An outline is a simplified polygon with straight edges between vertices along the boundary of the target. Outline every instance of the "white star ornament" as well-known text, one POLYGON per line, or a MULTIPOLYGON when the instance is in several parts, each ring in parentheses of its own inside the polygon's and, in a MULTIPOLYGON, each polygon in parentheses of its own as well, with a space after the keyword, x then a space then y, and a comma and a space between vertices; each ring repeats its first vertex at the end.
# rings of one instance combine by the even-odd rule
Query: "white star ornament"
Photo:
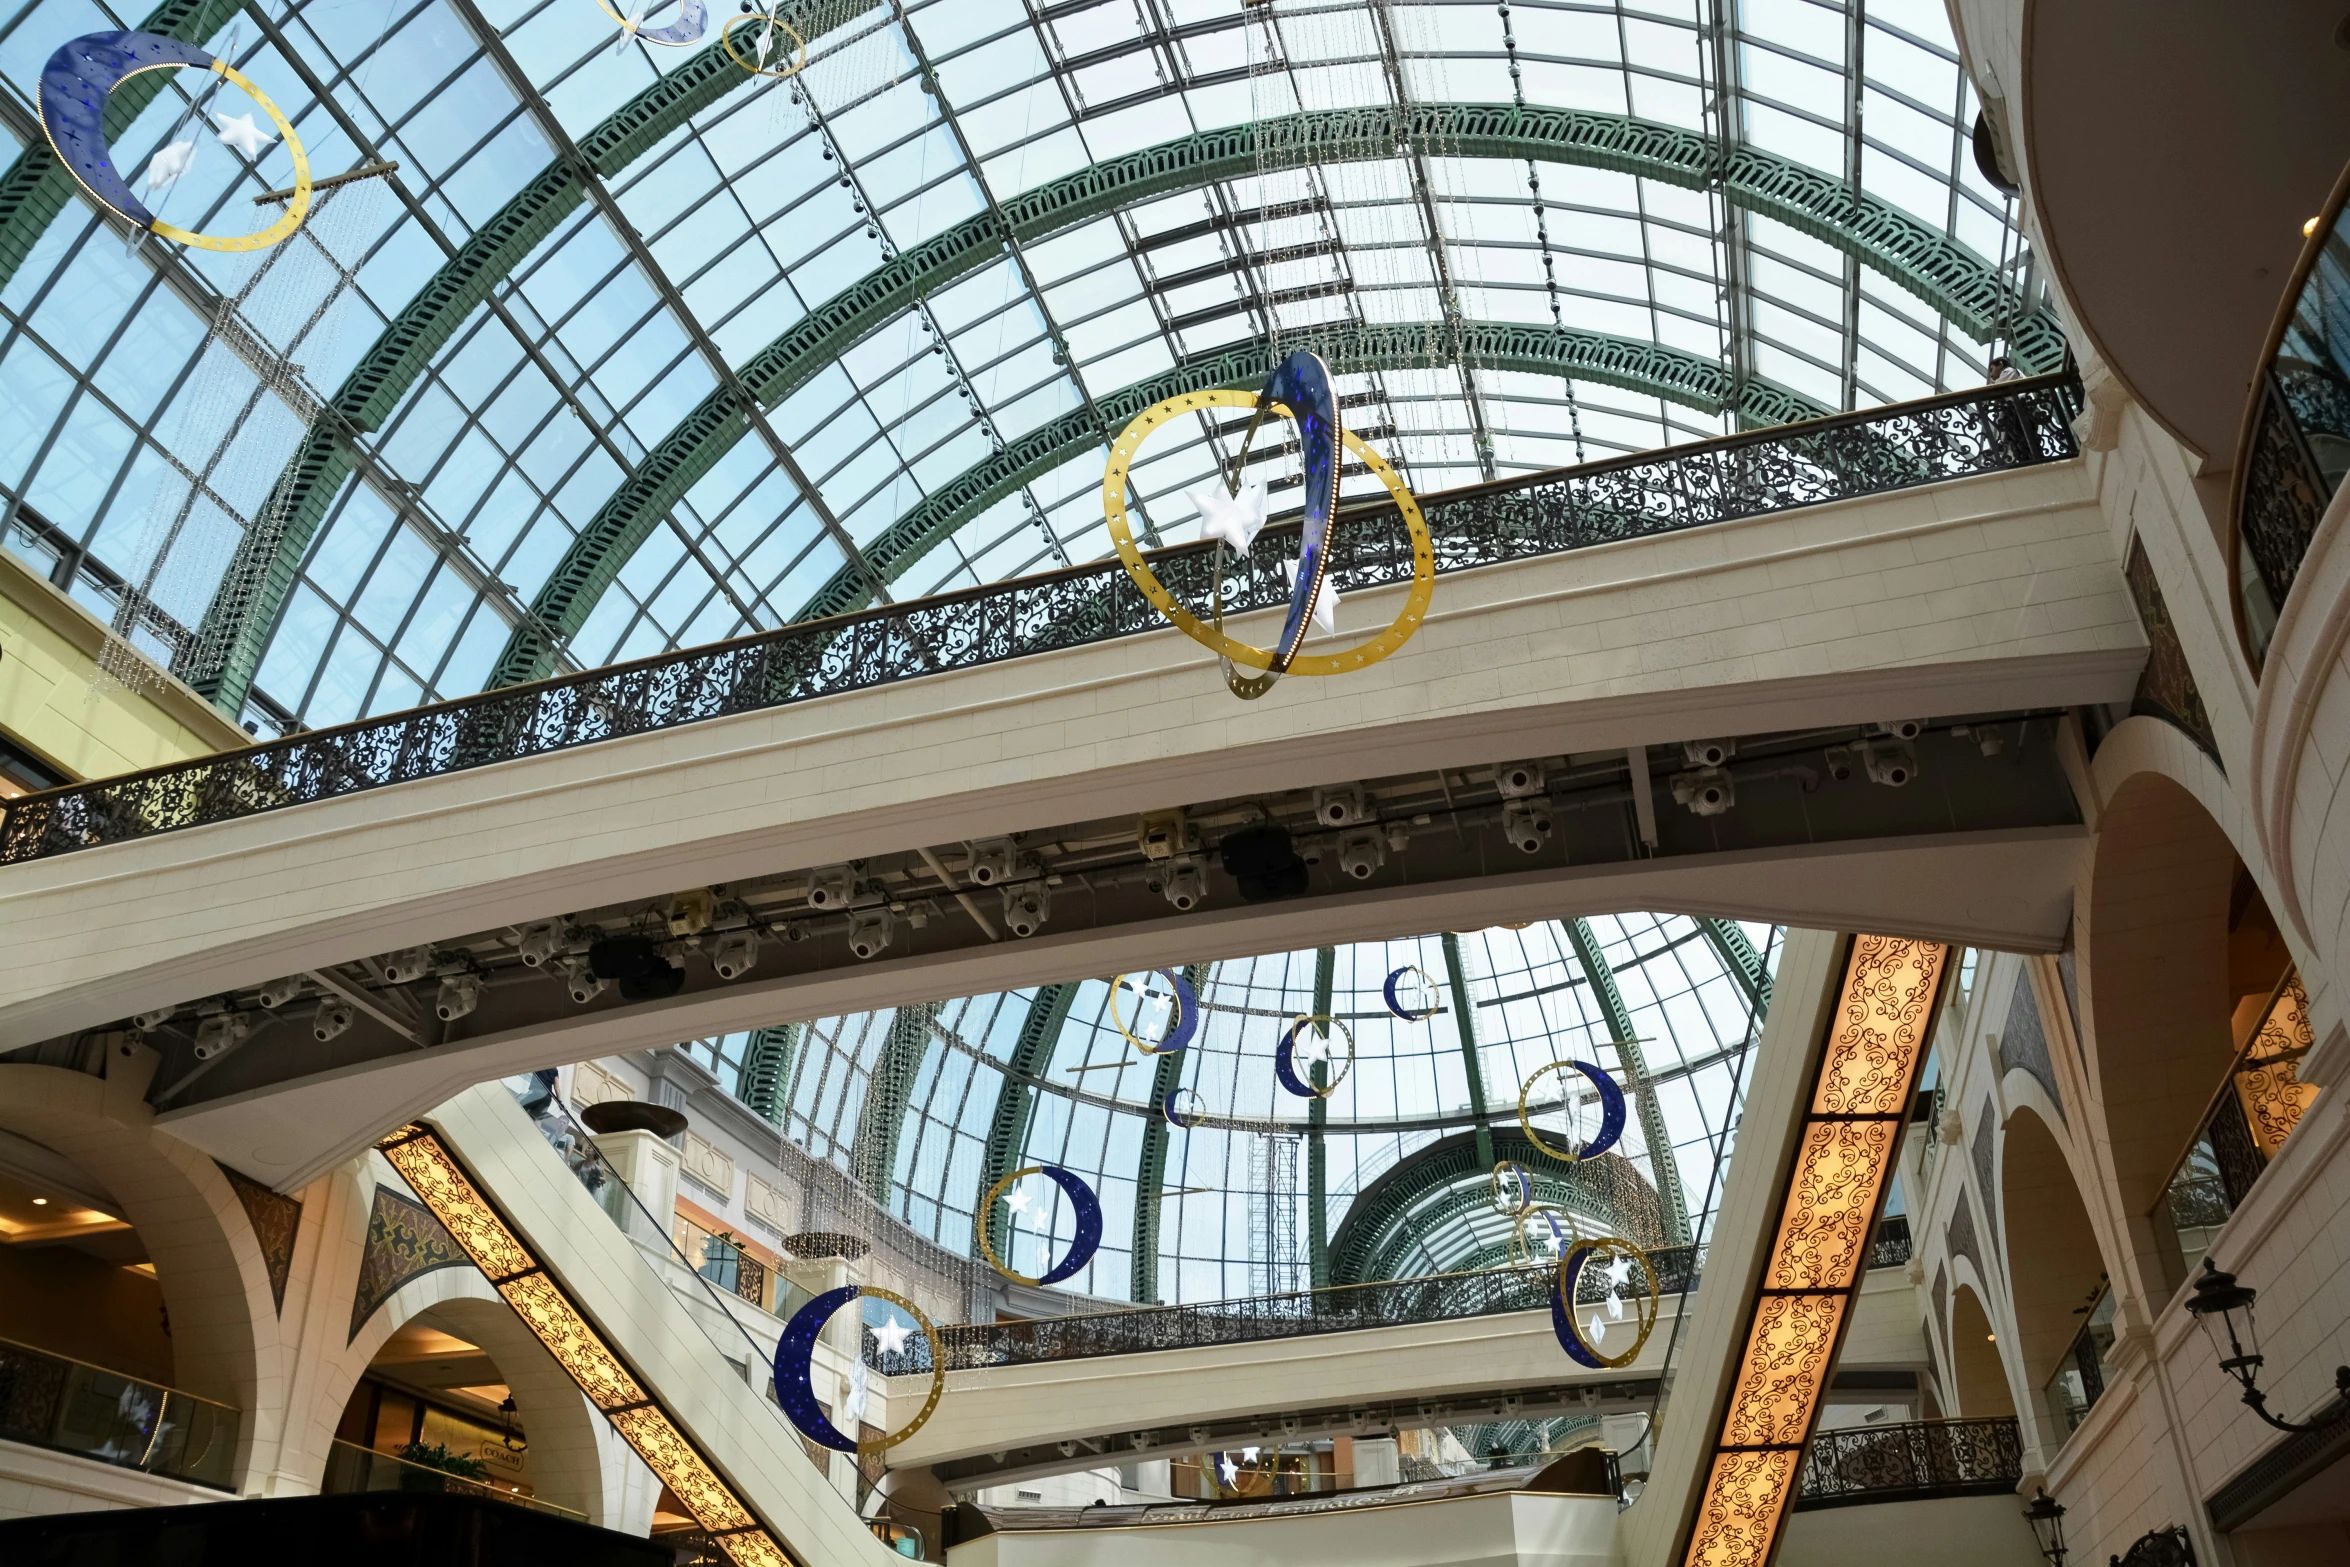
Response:
POLYGON ((1027 1189, 1015 1187, 1006 1197, 1007 1203, 1016 1214, 1026 1216, 1033 1199, 1027 1189))
MULTIPOLYGON (((1325 572, 1311 608, 1312 621, 1317 629, 1326 634, 1335 634, 1335 616, 1341 596, 1325 572)), ((1299 576, 1299 562, 1286 560, 1281 563, 1293 593, 1299 576)))
POLYGON ((1237 496, 1228 495, 1220 485, 1204 485, 1187 493, 1200 514, 1202 540, 1221 540, 1236 554, 1245 555, 1266 519, 1269 502, 1268 494, 1262 485, 1252 481, 1242 486, 1237 496))
POLYGON ((882 1352, 894 1355, 903 1354, 906 1341, 912 1331, 911 1326, 899 1322, 894 1315, 873 1330, 876 1344, 882 1352))
POLYGON ((180 141, 168 145, 153 156, 146 172, 144 184, 145 193, 150 197, 168 189, 182 177, 190 166, 195 148, 194 141, 180 141))
POLYGON ((260 130, 251 113, 235 116, 215 114, 214 118, 217 126, 216 139, 223 144, 234 147, 248 159, 258 159, 265 148, 275 142, 275 137, 260 130))
POLYGON ((1596 1309, 1589 1320, 1586 1330, 1586 1342, 1594 1346, 1600 1342, 1605 1333, 1605 1323, 1596 1309))

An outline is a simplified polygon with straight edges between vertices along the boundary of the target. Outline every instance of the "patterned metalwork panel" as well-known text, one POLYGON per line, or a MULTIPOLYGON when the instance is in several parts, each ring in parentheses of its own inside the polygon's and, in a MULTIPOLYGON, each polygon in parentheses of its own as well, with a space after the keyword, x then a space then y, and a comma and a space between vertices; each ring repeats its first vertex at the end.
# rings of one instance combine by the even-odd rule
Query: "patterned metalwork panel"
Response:
MULTIPOLYGON (((2327 413, 2350 403, 2350 397, 2296 398, 2273 370, 2263 376, 2254 423, 2247 449, 2238 517, 2238 591, 2256 662, 2265 655, 2267 641, 2334 490, 2311 450, 2308 430, 2299 417, 2302 402, 2327 413)), ((2336 430, 2320 430, 2338 442, 2350 433, 2350 418, 2344 418, 2336 430)))
POLYGON ((1688 1567, 1762 1567, 1770 1561, 1847 1320, 1855 1293, 1869 1263, 1875 1223, 1951 957, 1950 948, 1904 937, 1855 936, 1840 992, 1829 1017, 1816 1080, 1786 1178, 1782 1215, 1749 1320, 1744 1349, 1714 1443, 1708 1476, 1682 1559, 1688 1567))
POLYGON ((714 1537, 737 1567, 794 1567, 794 1560, 642 1383, 480 1190, 428 1125, 411 1124, 378 1141, 379 1149, 593 1404, 683 1504, 697 1526, 714 1537))
MULTIPOLYGON (((1199 1304, 1012 1322, 951 1325, 938 1330, 951 1371, 1231 1344, 1546 1309, 1554 1269, 1538 1265, 1418 1278, 1199 1304)), ((1653 1253, 1661 1291, 1678 1294, 1695 1283, 1691 1268, 1695 1247, 1675 1247, 1653 1253)), ((928 1371, 926 1348, 910 1340, 904 1356, 879 1354, 868 1334, 866 1358, 888 1375, 928 1371)), ((1578 1302, 1604 1301, 1607 1279, 1594 1269, 1580 1281, 1578 1302)))
POLYGON ((2288 975, 2246 1047, 2244 1062, 2234 1077, 2249 1129, 2264 1155, 2272 1159, 2319 1093, 2317 1086, 2298 1080, 2296 1062, 2314 1046, 2314 1031, 2307 1012, 2308 998, 2297 974, 2288 975))
POLYGON ((1867 1502, 1888 1502, 1968 1495, 1999 1495, 2013 1492, 2023 1476, 2018 1423, 2012 1416, 1844 1429, 1817 1433, 1804 1456, 1795 1506, 1798 1510, 1867 1502))
POLYGON ((429 1210, 380 1184, 374 1195, 346 1339, 353 1340, 366 1321, 401 1288, 415 1278, 440 1269, 470 1265, 470 1261, 429 1210))
POLYGON ((1909 1221, 1905 1215, 1892 1215, 1882 1220, 1878 1226, 1869 1264, 1871 1268, 1902 1266, 1910 1260, 1913 1253, 1913 1237, 1909 1221))
MULTIPOLYGON (((0 834, 0 863, 22 862, 640 733, 1158 630, 1165 624, 1115 560, 823 621, 289 738, 235 753, 11 800, 0 834)), ((1445 573, 2072 458, 2078 453, 2068 423, 2079 403, 2075 384, 2052 377, 1453 491, 1424 502, 1445 573)), ((1405 532, 1390 510, 1348 516, 1330 557, 1335 583, 1349 593, 1407 580, 1412 566, 1405 532)), ((1290 592, 1270 549, 1225 584, 1227 615, 1286 604, 1290 592)), ((1210 547, 1184 546, 1152 557, 1159 575, 1177 595, 1203 603, 1211 587, 1210 547)))

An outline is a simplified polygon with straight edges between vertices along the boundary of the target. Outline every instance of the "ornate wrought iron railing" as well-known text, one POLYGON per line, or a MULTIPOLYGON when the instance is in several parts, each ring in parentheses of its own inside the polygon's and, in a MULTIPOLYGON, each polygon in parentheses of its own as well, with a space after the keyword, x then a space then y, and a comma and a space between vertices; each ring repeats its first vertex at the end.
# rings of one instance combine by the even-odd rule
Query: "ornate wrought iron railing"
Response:
MULTIPOLYGON (((0 863, 28 861, 636 734, 1162 629, 1164 623, 1113 560, 875 609, 272 741, 246 750, 21 797, 8 803, 0 832, 0 863)), ((2061 374, 1759 431, 1424 497, 1441 572, 1454 572, 2067 459, 2078 454, 2069 423, 2078 407, 2078 381, 2061 374)), ((1330 555, 1337 587, 1349 593, 1407 580, 1411 567, 1407 538, 1391 506, 1368 505, 1343 513, 1330 555)), ((1225 580, 1228 609, 1236 614, 1287 602, 1277 545, 1225 580)), ((1207 545, 1157 551, 1154 569, 1179 597, 1204 605, 1214 569, 1207 545)))
POLYGON ((1912 1231, 1906 1215, 1891 1215, 1880 1220, 1873 1242, 1870 1263, 1871 1269, 1900 1266, 1910 1261, 1913 1249, 1912 1231))
POLYGON ((1988 1419, 1919 1422, 1818 1432, 1806 1449, 1795 1507, 1799 1510, 1864 1503, 2012 1493, 2022 1478, 2022 1457, 2018 1423, 2012 1416, 1988 1419))
POLYGON ((2255 670, 2262 666, 2278 620, 2321 520, 2350 466, 2350 227, 2345 224, 2350 169, 2345 170, 2312 227, 2304 251, 2285 288, 2252 388, 2239 441, 2230 521, 2236 570, 2235 617, 2245 650, 2255 670))
MULTIPOLYGON (((1259 1341, 1547 1309, 1554 1269, 1536 1266, 1431 1276, 1215 1302, 996 1323, 959 1324, 938 1330, 950 1371, 1259 1341)), ((1655 1250, 1660 1295, 1679 1296, 1694 1285, 1692 1246, 1655 1250)), ((911 1338, 903 1354, 882 1354, 867 1329, 865 1360, 887 1375, 929 1372, 928 1345, 911 1338)), ((1579 1304, 1604 1302, 1608 1285, 1597 1269, 1588 1269, 1576 1290, 1579 1304)))

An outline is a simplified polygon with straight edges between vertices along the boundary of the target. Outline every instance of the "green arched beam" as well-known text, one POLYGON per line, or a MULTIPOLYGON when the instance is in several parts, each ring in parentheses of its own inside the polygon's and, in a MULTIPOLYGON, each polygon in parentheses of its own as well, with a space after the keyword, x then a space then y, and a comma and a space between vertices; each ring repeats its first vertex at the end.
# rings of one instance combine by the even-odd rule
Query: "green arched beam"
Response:
POLYGON ((791 1072, 801 1028, 800 1024, 784 1024, 755 1030, 747 1041, 738 1071, 736 1097, 770 1123, 781 1127, 787 1104, 791 1072))
POLYGON ((897 1154, 912 1088, 930 1048, 932 1024, 940 1010, 937 1002, 901 1006, 892 1016, 886 1037, 872 1069, 851 1146, 849 1162, 851 1174, 874 1201, 888 1208, 892 1194, 897 1154))
POLYGON ((1673 1149, 1660 1105, 1649 1085, 1645 1060, 1629 1012, 1611 970, 1587 921, 1578 917, 1563 924, 1608 1026, 1630 1082, 1626 1086, 1637 1113, 1656 1182, 1667 1244, 1684 1244, 1690 1240, 1687 1210, 1673 1149))
MULTIPOLYGON (((1035 1103, 1035 1080, 1041 1078, 1048 1067, 1079 987, 1073 983, 1045 985, 1036 989, 1009 1058, 983 1149, 983 1163, 973 1195, 974 1207, 996 1183, 1018 1167, 1035 1103)), ((1010 1238, 1009 1215, 989 1213, 989 1241, 1000 1257, 1007 1255, 1010 1238)))
POLYGON ((1741 927, 1730 920, 1701 917, 1697 922, 1726 968, 1748 999, 1758 1025, 1767 1011, 1771 997, 1771 979, 1761 954, 1757 952, 1741 927))
MULTIPOLYGON (((1712 415, 1725 411, 1732 379, 1718 362, 1647 342, 1536 325, 1462 322, 1458 328, 1462 357, 1479 368, 1574 376, 1674 402, 1712 415)), ((1003 498, 1063 464, 1102 450, 1106 440, 1085 410, 1076 410, 1014 441, 934 490, 864 546, 864 555, 885 581, 894 581, 968 522, 1003 498)), ((1341 373, 1411 368, 1449 361, 1454 328, 1442 323, 1337 323, 1283 333, 1282 351, 1316 351, 1341 373)), ((1273 356, 1262 340, 1237 344, 1096 399, 1093 406, 1119 426, 1165 397, 1214 388, 1258 388, 1272 371, 1273 356)), ((1780 424, 1829 412, 1795 392, 1757 378, 1748 381, 1739 414, 1754 424, 1780 424)), ((800 610, 796 621, 846 613, 870 602, 863 578, 844 565, 800 610)))
MULTIPOLYGON (((995 259, 1015 239, 1025 244, 1153 197, 1279 168, 1392 157, 1405 138, 1457 157, 1544 161, 1604 168, 1694 189, 1708 188, 1718 172, 1730 200, 1819 238, 1880 271, 1981 340, 1996 333, 2009 306, 1993 266, 1960 244, 1834 178, 1768 153, 1742 148, 1723 161, 1716 146, 1699 132, 1626 117, 1555 108, 1436 103, 1390 108, 1318 111, 1194 134, 1085 168, 1025 192, 899 254, 801 319, 742 367, 738 379, 769 407, 920 298, 995 259)), ((550 637, 575 635, 625 562, 657 523, 744 433, 741 412, 716 391, 649 452, 574 542, 533 601, 533 618, 516 629, 490 681, 501 686, 543 677, 553 666, 550 637)), ((2037 314, 2013 326, 2018 357, 2028 370, 2053 369, 2062 359, 2063 339, 2053 322, 2037 314)))
POLYGON ((1334 1286, 1388 1279, 1416 1244, 1491 1202, 1488 1187, 1493 1159, 1513 1159, 1531 1172, 1538 1200, 1611 1213, 1630 1239, 1643 1244, 1662 1235, 1656 1195, 1630 1162, 1613 1153, 1567 1167, 1541 1153, 1518 1129, 1494 1130, 1487 1156, 1475 1130, 1450 1134, 1402 1159, 1356 1196, 1330 1245, 1330 1277, 1334 1286))
MULTIPOLYGON (((274 540, 248 529, 204 617, 202 644, 225 648, 219 669, 195 672, 197 688, 232 717, 240 712, 299 567, 334 498, 356 467, 351 444, 359 433, 377 431, 472 311, 588 196, 572 164, 559 159, 540 170, 415 293, 348 375, 281 473, 267 508, 285 519, 274 540)), ((670 71, 577 139, 578 152, 599 177, 610 179, 656 147, 698 113, 752 80, 715 42, 670 71)), ((795 8, 800 29, 812 39, 873 8, 880 0, 804 0, 795 8)))
MULTIPOLYGON (((1155 1058, 1149 1108, 1145 1112, 1138 1163, 1130 1278, 1130 1299, 1141 1305, 1158 1300, 1158 1260, 1166 1157, 1169 1131, 1163 1108, 1169 1095, 1180 1086, 1183 1067, 1197 1052, 1188 1050, 1162 1053, 1155 1058)), ((1206 986, 1210 965, 1200 963, 1187 966, 1183 975, 1197 995, 1206 986)))
MULTIPOLYGON (((1319 1289, 1328 1286, 1327 1163, 1325 1140, 1328 1106, 1328 1097, 1314 1097, 1309 1104, 1309 1129, 1307 1134, 1309 1287, 1319 1289)), ((1335 946, 1317 948, 1315 985, 1311 1016, 1322 1018, 1332 1015, 1336 952, 1335 946)), ((1326 1060, 1312 1064, 1310 1085, 1319 1091, 1329 1087, 1329 1064, 1326 1060)), ((1329 1034, 1329 1024, 1316 1024, 1316 1033, 1326 1038, 1329 1034)))
MULTIPOLYGON (((25 148, 0 178, 0 288, 5 288, 52 223, 81 188, 45 139, 25 148)), ((137 25, 136 30, 201 45, 243 11, 243 0, 166 0, 137 25)), ((102 128, 109 145, 127 133, 140 114, 172 80, 169 72, 153 71, 130 77, 108 99, 102 128)))
POLYGON ((1467 969, 1457 932, 1446 931, 1439 939, 1469 1099, 1469 1106, 1475 1118, 1475 1135, 1479 1164, 1489 1170, 1495 1162, 1489 1112, 1484 1086, 1481 1051, 1475 1028, 1475 1008, 1468 991, 1467 969))

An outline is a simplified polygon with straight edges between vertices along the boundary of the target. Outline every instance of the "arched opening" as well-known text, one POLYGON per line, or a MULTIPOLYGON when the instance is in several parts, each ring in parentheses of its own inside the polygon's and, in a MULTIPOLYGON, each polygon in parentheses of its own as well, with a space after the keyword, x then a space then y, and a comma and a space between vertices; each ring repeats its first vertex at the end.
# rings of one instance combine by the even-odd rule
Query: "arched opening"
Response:
POLYGON ((1954 1296, 1951 1326, 1951 1353, 1957 1418, 1978 1419, 2015 1416, 2016 1408, 1993 1331, 1983 1305, 1970 1285, 1960 1283, 1954 1296))
POLYGON ((2176 1289, 2265 1160, 2224 1091, 2241 1048, 2258 1025, 2291 961, 2274 920, 2223 831, 2187 790, 2165 776, 2133 775, 2115 792, 2101 826, 2091 890, 2088 950, 2094 1068, 2118 1190, 2144 1284, 2157 1294, 2176 1289))
POLYGON ((613 1501, 604 1483, 600 1420, 550 1354, 499 1299, 448 1297, 411 1317, 384 1340, 355 1385, 339 1419, 321 1487, 327 1493, 378 1490, 449 1491, 483 1495, 607 1524, 613 1501))
POLYGON ((2026 1388, 2038 1391, 2049 1444, 2061 1443, 2077 1426, 2105 1387, 2112 1304, 2097 1239, 2062 1149, 2046 1123, 2032 1110, 2022 1108, 2008 1118, 2003 1141, 1999 1185, 2017 1341, 2014 1348, 2026 1388))
POLYGON ((189 1147, 155 1137, 143 1122, 109 1116, 105 1079, 52 1066, 0 1066, 0 1341, 0 1370, 17 1391, 0 1410, 0 1436, 154 1474, 219 1487, 235 1485, 253 1438, 258 1363, 276 1328, 274 1298, 252 1221, 221 1169, 189 1147))

